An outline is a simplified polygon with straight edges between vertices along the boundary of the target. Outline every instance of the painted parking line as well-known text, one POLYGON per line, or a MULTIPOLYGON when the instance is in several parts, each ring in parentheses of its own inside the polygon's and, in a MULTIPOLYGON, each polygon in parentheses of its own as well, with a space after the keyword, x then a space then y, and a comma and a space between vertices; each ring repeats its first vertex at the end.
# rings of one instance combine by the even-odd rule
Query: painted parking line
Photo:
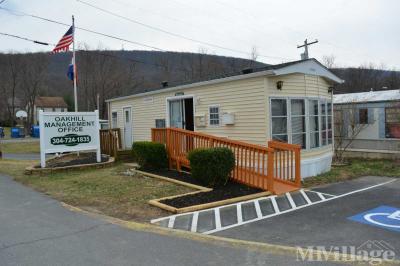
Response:
MULTIPOLYGON (((168 216, 152 220, 151 223, 160 225, 161 226, 169 228, 175 228, 174 226, 176 221, 184 217, 187 222, 186 230, 193 232, 201 232, 204 234, 209 234, 220 231, 225 230, 234 226, 237 226, 262 219, 269 215, 263 213, 262 207, 265 207, 266 202, 271 205, 272 214, 277 215, 285 213, 289 210, 299 209, 295 200, 289 192, 279 197, 275 195, 232 204, 204 210, 168 216), (199 225, 199 214, 207 212, 211 212, 209 219, 212 220, 213 225, 213 229, 204 231, 201 230, 201 222, 199 225), (222 224, 221 210, 225 210, 232 207, 234 213, 230 218, 236 220, 228 226, 222 224), (280 211, 285 207, 278 201, 284 196, 288 204, 289 208, 284 211, 280 211), (245 216, 250 211, 248 206, 252 206, 254 209, 255 217, 250 219, 245 216), (191 216, 189 220, 187 216, 191 216)), ((300 194, 305 195, 306 206, 313 203, 306 194, 309 193, 317 195, 319 192, 300 190, 300 194)), ((326 198, 330 198, 330 195, 326 195, 326 198)), ((322 201, 321 197, 316 200, 322 201)), ((181 228, 181 223, 179 223, 181 228)))
POLYGON ((151 220, 151 223, 156 224, 160 226, 177 229, 174 226, 178 220, 179 229, 194 232, 205 234, 211 234, 250 223, 280 215, 320 203, 325 202, 350 195, 388 184, 397 180, 393 179, 388 181, 370 186, 345 193, 339 195, 335 195, 311 190, 306 190, 302 189, 298 191, 284 194, 279 196, 275 195, 227 205, 209 209, 187 213, 173 215, 151 220), (204 219, 199 219, 200 214, 204 219), (187 226, 182 226, 185 222, 187 226))
POLYGON ((200 232, 204 234, 209 234, 263 219, 295 210, 299 208, 314 204, 316 202, 321 202, 333 197, 327 194, 322 198, 316 195, 325 193, 323 193, 305 190, 300 190, 299 192, 289 193, 279 196, 275 195, 227 205, 205 210, 198 211, 173 215, 152 220, 151 223, 160 225, 164 227, 176 229, 175 225, 179 224, 179 229, 181 229, 193 232, 200 232), (211 223, 213 224, 211 229, 203 230, 202 222, 199 218, 200 214, 206 214, 210 213, 209 218, 207 221, 207 227, 211 223), (233 220, 227 225, 223 225, 222 220, 228 219, 233 220), (231 208, 230 217, 226 217, 225 212, 231 208), (269 205, 271 213, 266 213, 266 209, 269 205), (186 221, 187 226, 181 226, 186 221), (248 218, 253 213, 254 213, 253 217, 248 218))

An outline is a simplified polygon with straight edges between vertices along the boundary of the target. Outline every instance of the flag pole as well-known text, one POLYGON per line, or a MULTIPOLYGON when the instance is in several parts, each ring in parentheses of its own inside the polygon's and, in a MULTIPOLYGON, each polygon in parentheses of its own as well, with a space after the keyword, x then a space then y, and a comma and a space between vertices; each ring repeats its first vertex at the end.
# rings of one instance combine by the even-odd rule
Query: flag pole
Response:
POLYGON ((78 108, 77 93, 77 81, 76 79, 77 75, 76 68, 75 51, 75 28, 74 17, 72 14, 72 16, 73 38, 73 75, 74 93, 74 100, 75 112, 78 112, 78 108))

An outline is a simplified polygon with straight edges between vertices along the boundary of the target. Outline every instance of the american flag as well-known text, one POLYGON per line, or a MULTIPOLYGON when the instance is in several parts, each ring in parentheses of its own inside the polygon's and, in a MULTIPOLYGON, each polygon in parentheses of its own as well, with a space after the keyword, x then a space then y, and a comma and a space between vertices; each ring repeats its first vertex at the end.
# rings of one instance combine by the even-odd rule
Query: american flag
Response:
POLYGON ((68 51, 70 45, 73 41, 73 26, 71 26, 67 32, 64 35, 53 50, 52 52, 55 53, 66 51, 68 51))

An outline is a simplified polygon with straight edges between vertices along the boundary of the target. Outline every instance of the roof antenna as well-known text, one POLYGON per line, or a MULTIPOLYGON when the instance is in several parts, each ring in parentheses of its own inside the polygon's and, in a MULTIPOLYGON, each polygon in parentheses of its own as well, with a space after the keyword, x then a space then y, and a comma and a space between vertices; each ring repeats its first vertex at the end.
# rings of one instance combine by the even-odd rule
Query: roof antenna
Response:
POLYGON ((309 46, 313 44, 318 43, 318 40, 317 39, 314 41, 310 43, 309 44, 306 38, 303 45, 298 45, 297 48, 301 48, 304 47, 305 49, 304 53, 301 53, 301 60, 305 60, 309 59, 308 49, 308 45, 309 46))

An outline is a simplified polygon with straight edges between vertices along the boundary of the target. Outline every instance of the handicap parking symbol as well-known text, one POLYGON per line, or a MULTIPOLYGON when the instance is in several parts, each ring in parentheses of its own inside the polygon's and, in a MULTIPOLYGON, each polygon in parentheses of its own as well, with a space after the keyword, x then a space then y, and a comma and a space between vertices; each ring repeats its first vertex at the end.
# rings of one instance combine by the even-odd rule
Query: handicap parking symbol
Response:
POLYGON ((383 205, 378 207, 356 215, 347 218, 349 219, 358 222, 391 230, 395 231, 400 232, 400 209, 398 208, 383 205))

